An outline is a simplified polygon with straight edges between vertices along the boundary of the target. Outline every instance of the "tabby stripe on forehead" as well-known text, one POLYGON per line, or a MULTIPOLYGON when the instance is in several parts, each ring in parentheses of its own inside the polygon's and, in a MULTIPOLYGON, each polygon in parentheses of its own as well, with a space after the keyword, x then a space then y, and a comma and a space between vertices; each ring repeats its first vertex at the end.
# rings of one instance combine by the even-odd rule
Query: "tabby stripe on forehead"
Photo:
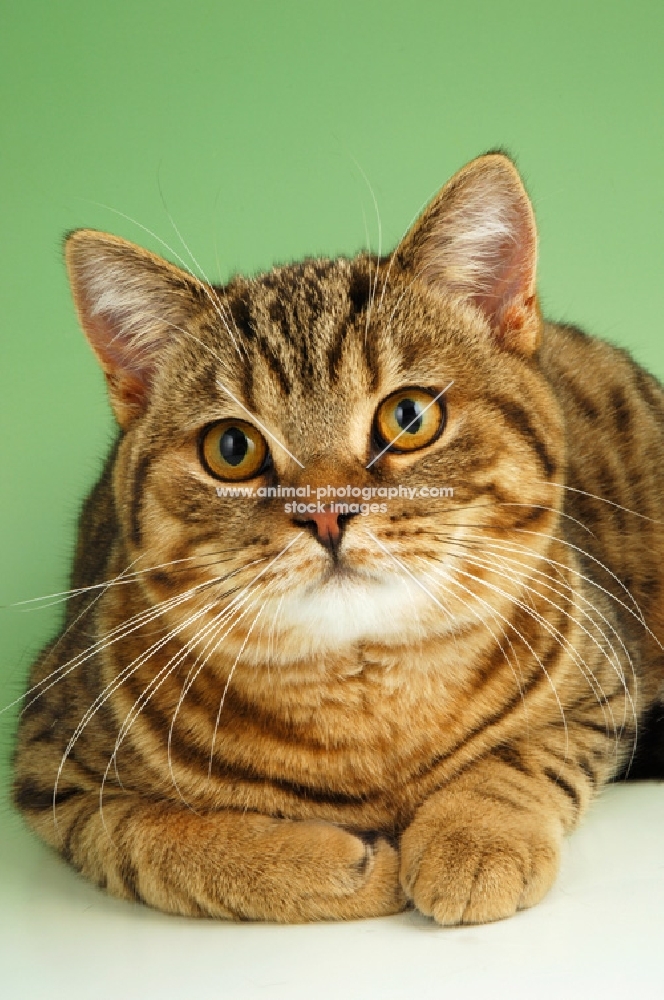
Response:
POLYGON ((289 395, 292 390, 292 383, 283 365, 281 360, 272 347, 262 336, 257 339, 257 346, 268 366, 277 379, 284 394, 289 395))
POLYGON ((347 323, 342 322, 337 325, 333 339, 327 349, 327 362, 329 382, 332 385, 339 380, 340 364, 345 342, 349 328, 347 323))
MULTIPOLYGON (((258 332, 251 308, 251 302, 248 290, 230 300, 230 308, 235 324, 246 340, 253 343, 278 381, 285 395, 289 395, 293 389, 285 368, 273 345, 268 342, 264 335, 258 332)), ((244 390, 246 401, 250 407, 254 404, 253 395, 253 373, 251 365, 246 365, 244 390)), ((271 306, 270 315, 274 319, 271 306)))
POLYGON ((528 441, 540 460, 547 478, 551 478, 555 472, 557 467, 544 442, 534 427, 527 410, 515 401, 496 396, 488 396, 488 403, 498 409, 509 425, 528 441))
POLYGON ((278 328, 283 339, 299 352, 302 375, 313 382, 314 370, 309 343, 306 334, 314 329, 316 321, 324 306, 320 290, 315 282, 307 281, 303 273, 303 267, 297 267, 294 273, 285 273, 281 275, 277 287, 277 296, 271 303, 269 309, 270 318, 278 328))
MULTIPOLYGON (((355 268, 352 273, 348 289, 349 305, 347 324, 358 324, 361 329, 366 320, 366 316, 372 296, 372 279, 370 274, 364 267, 355 268)), ((361 336, 361 344, 366 367, 369 377, 369 390, 373 392, 377 391, 378 385, 378 368, 374 351, 373 338, 367 335, 364 329, 361 336)))
POLYGON ((370 276, 367 270, 361 269, 354 269, 350 281, 348 290, 349 302, 349 310, 348 319, 350 323, 355 320, 368 309, 372 289, 370 276))
POLYGON ((379 386, 378 367, 371 338, 368 337, 363 339, 363 349, 366 367, 369 377, 369 391, 376 392, 379 386))
POLYGON ((321 290, 320 282, 307 275, 303 279, 301 286, 303 298, 306 308, 304 309, 297 308, 297 320, 311 329, 324 313, 326 308, 326 303, 325 298, 321 290))

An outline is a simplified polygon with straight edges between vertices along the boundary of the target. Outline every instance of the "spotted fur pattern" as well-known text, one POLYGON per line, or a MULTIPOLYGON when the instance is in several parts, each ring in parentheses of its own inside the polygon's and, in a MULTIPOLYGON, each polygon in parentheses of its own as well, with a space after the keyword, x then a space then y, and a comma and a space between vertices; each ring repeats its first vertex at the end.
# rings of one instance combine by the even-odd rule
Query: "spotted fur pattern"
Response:
POLYGON ((630 767, 649 768, 639 749, 644 718, 657 714, 664 674, 662 568, 664 564, 664 393, 625 353, 569 327, 542 322, 534 289, 535 239, 532 212, 515 170, 506 158, 493 154, 475 161, 449 183, 392 255, 306 261, 214 288, 122 240, 88 231, 68 240, 68 264, 80 320, 105 370, 120 432, 101 479, 84 505, 64 628, 34 663, 20 721, 15 763, 15 802, 32 828, 85 876, 115 895, 181 914, 287 922, 391 914, 411 905, 443 924, 494 920, 539 901, 555 880, 561 843, 603 784, 630 767), (442 501, 395 499, 387 511, 346 519, 337 551, 321 544, 311 523, 288 515, 276 500, 221 498, 200 459, 201 429, 225 417, 253 421, 267 436, 273 463, 253 484, 451 485, 455 495, 442 501), (441 391, 447 384, 445 430, 433 444, 414 452, 377 454, 371 428, 379 402, 405 385, 441 391))

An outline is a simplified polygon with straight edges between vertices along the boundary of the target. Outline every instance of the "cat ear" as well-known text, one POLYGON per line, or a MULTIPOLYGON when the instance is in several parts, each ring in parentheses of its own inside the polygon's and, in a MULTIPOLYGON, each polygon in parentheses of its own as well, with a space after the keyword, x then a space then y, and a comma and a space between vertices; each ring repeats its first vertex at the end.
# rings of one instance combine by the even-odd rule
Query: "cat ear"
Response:
POLYGON ((427 208, 406 237, 399 253, 400 260, 430 287, 454 292, 479 307, 488 320, 499 346, 529 355, 537 349, 541 332, 541 317, 536 292, 537 234, 533 210, 517 170, 504 154, 487 154, 472 161, 451 179, 427 208))
POLYGON ((65 246, 66 264, 78 318, 106 376, 111 404, 119 424, 125 428, 145 410, 160 348, 189 322, 193 314, 200 311, 208 293, 198 280, 155 255, 117 237, 90 230, 78 230, 68 236, 65 246))

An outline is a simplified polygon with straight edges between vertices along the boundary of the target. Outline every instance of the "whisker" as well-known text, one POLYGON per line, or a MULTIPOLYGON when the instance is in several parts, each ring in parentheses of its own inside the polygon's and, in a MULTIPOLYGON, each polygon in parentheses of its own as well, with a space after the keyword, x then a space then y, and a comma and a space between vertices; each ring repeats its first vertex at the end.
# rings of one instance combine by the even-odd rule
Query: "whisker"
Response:
POLYGON ((420 420, 424 413, 440 399, 451 387, 454 383, 454 379, 446 385, 444 389, 439 392, 423 410, 419 411, 415 417, 400 431, 392 441, 375 456, 370 461, 364 468, 368 469, 391 448, 400 437, 415 423, 420 420))
MULTIPOLYGON (((535 553, 527 547, 514 542, 510 545, 504 542, 500 542, 479 536, 466 536, 463 540, 456 539, 457 544, 464 545, 479 545, 485 548, 496 549, 500 552, 511 552, 515 554, 526 554, 548 564, 553 564, 553 568, 557 570, 558 576, 554 577, 540 569, 531 568, 532 572, 551 581, 558 582, 571 593, 594 611, 614 634, 621 645, 632 670, 635 686, 637 681, 636 673, 629 653, 620 635, 612 624, 594 604, 563 579, 558 568, 566 569, 592 586, 596 586, 614 600, 618 600, 615 596, 602 588, 573 567, 568 567, 540 554, 535 553)), ((507 562, 523 567, 523 563, 508 559, 507 562)), ((548 587, 560 595, 565 596, 554 587, 548 587)), ((444 542, 447 536, 437 535, 444 542)))
MULTIPOLYGON (((574 595, 575 609, 591 622, 611 652, 612 657, 593 639, 595 643, 606 658, 610 666, 620 681, 624 692, 623 707, 623 718, 618 737, 622 737, 627 721, 627 710, 629 705, 635 732, 635 739, 638 732, 638 716, 634 699, 627 682, 627 676, 623 669, 616 649, 612 641, 598 624, 592 615, 576 604, 577 599, 588 605, 614 635, 621 647, 631 672, 635 695, 637 690, 638 680, 631 656, 619 633, 606 616, 581 594, 568 585, 569 591, 574 595)), ((538 580, 534 581, 561 596, 566 596, 557 588, 538 580)), ((516 561, 499 557, 500 561, 516 565, 516 561)), ((533 575, 529 575, 528 579, 533 579, 533 575)), ((546 577, 548 574, 540 574, 546 577)))
POLYGON ((268 633, 267 656, 267 663, 268 671, 269 673, 272 656, 273 641, 276 625, 281 609, 284 597, 283 594, 279 599, 277 607, 268 633))
MULTIPOLYGON (((369 246, 370 288, 370 295, 366 315, 365 330, 364 337, 366 341, 377 288, 380 266, 380 261, 382 250, 382 225, 377 200, 372 186, 365 172, 355 157, 350 154, 356 167, 361 174, 369 190, 373 203, 377 221, 378 245, 375 276, 374 278, 372 271, 370 245, 367 230, 367 242, 369 246)), ((366 218, 365 220, 365 230, 366 228, 366 218)))
MULTIPOLYGON (((248 567, 244 566, 230 572, 202 582, 183 592, 150 607, 129 618, 96 641, 88 648, 57 668, 44 678, 35 684, 22 696, 5 706, 0 713, 7 711, 23 699, 29 699, 35 692, 39 692, 24 705, 21 715, 25 713, 38 698, 62 679, 93 656, 137 629, 159 617, 163 612, 171 610, 201 591, 232 578, 248 567)), ((249 565, 264 561, 264 557, 253 561, 249 565)))
MULTIPOLYGON (((664 647, 648 627, 641 609, 630 591, 612 570, 593 555, 582 548, 562 538, 544 533, 522 528, 511 528, 510 531, 515 531, 556 542, 573 550, 596 564, 610 576, 632 602, 634 608, 631 608, 608 590, 573 568, 549 559, 548 561, 564 568, 569 568, 583 579, 595 586, 621 605, 631 616, 636 618, 658 645, 663 652, 664 647)), ((482 526, 469 524, 468 527, 478 530, 482 530, 482 526)), ((547 558, 539 554, 537 558, 547 558)), ((534 553, 526 547, 527 551, 534 553)))
POLYGON ((239 661, 257 621, 265 607, 265 601, 261 606, 248 631, 235 658, 224 687, 221 698, 212 737, 209 763, 208 770, 208 780, 211 778, 214 755, 214 749, 221 716, 227 692, 239 661))
MULTIPOLYGON (((210 631, 215 628, 219 617, 224 614, 223 610, 209 623, 192 638, 184 642, 182 646, 167 662, 149 683, 136 700, 126 715, 118 733, 114 749, 103 777, 100 789, 100 812, 103 812, 102 806, 104 785, 112 763, 117 781, 122 786, 117 764, 117 753, 133 724, 152 697, 187 655, 192 648, 210 631)), ((191 616, 187 621, 187 625, 196 620, 196 616, 191 616)), ((211 609, 216 602, 211 602, 204 611, 211 609)), ((165 639, 169 642, 173 635, 169 634, 165 639)), ((232 611, 225 617, 232 617, 232 611)))
POLYGON ((664 524, 664 522, 650 517, 626 507, 618 503, 586 491, 550 480, 538 481, 544 484, 580 494, 607 504, 632 515, 643 519, 655 524, 664 524))
POLYGON ((252 600, 244 610, 240 610, 244 604, 250 600, 255 591, 249 590, 246 594, 238 595, 238 603, 223 609, 216 617, 211 628, 206 630, 205 637, 212 631, 211 636, 192 664, 183 683, 177 705, 169 726, 167 742, 167 760, 171 782, 178 796, 184 805, 196 812, 184 796, 175 775, 172 756, 172 745, 175 723, 184 699, 200 674, 223 641, 233 629, 251 610, 257 601, 252 600), (229 620, 231 624, 222 632, 229 620))
POLYGON ((250 416, 251 420, 255 423, 301 468, 304 469, 305 467, 291 452, 283 443, 280 439, 275 436, 259 419, 256 415, 251 412, 230 390, 217 380, 217 385, 245 412, 250 416))
MULTIPOLYGON (((205 283, 204 287, 215 312, 229 334, 240 357, 242 356, 238 343, 240 336, 232 313, 228 313, 223 302, 217 296, 204 270, 190 249, 167 206, 160 180, 158 180, 159 191, 163 206, 171 225, 194 266, 201 274, 205 283), (231 330, 228 320, 229 315, 239 339, 237 340, 231 330)), ((246 349, 244 351, 246 358, 246 349)))
MULTIPOLYGON (((636 738, 638 731, 638 717, 635 701, 638 689, 638 676, 631 656, 619 632, 606 616, 584 595, 564 580, 546 573, 540 569, 533 569, 533 573, 560 584, 574 596, 575 600, 580 600, 600 618, 619 643, 630 669, 634 694, 630 691, 625 673, 621 667, 619 658, 612 642, 587 612, 575 605, 576 609, 590 619, 615 656, 615 663, 609 660, 623 687, 625 694, 624 700, 623 721, 618 735, 622 736, 626 723, 628 703, 630 708, 635 731, 635 736, 632 752, 632 760, 636 749, 636 738)), ((519 546, 508 546, 507 544, 475 539, 484 546, 501 551, 508 551, 518 554, 525 551, 532 555, 529 549, 519 546)), ((523 565, 516 561, 500 555, 502 560, 518 566, 523 565)), ((562 596, 562 592, 555 587, 542 583, 542 585, 562 596)), ((575 572, 571 567, 569 572, 575 572)))
MULTIPOLYGON (((595 683, 601 688, 596 679, 594 674, 585 661, 571 643, 560 631, 549 623, 543 615, 531 609, 525 602, 513 597, 501 588, 457 567, 456 572, 460 573, 477 583, 482 583, 503 597, 507 598, 514 606, 519 608, 531 617, 551 635, 561 646, 566 646, 575 662, 586 679, 590 675, 595 683)), ((613 725, 614 734, 617 738, 617 728, 612 711, 609 707, 613 725)), ((571 621, 579 624, 571 615, 567 615, 571 621)), ((557 698, 561 710, 562 705, 557 698)), ((553 604, 550 600, 548 603, 553 604)))
MULTIPOLYGON (((403 564, 399 559, 370 532, 366 528, 365 531, 374 541, 396 564, 409 577, 445 612, 452 622, 454 622, 454 618, 450 611, 441 604, 438 600, 403 564)), ((463 600, 458 598, 461 602, 471 610, 485 626, 495 638, 496 638, 494 633, 482 618, 463 600)), ((511 664, 507 661, 513 671, 519 692, 523 702, 523 692, 520 680, 511 664)), ((480 598, 478 598, 484 606, 485 604, 494 618, 497 616, 501 618, 505 617, 498 613, 487 604, 489 603, 484 601, 480 598)), ((504 656, 505 654, 502 645, 499 640, 496 640, 504 656)), ((519 633, 517 629, 513 626, 527 646, 528 644, 524 637, 519 633)), ((508 639, 509 644, 516 657, 511 641, 508 639)), ((539 663, 539 658, 535 655, 539 663)), ((564 718, 564 712, 563 715, 563 722, 564 718)), ((524 702, 524 708, 526 707, 524 702)), ((518 665, 518 657, 517 660, 518 665)))
MULTIPOLYGON (((451 513, 453 517, 459 511, 465 511, 481 509, 492 510, 499 507, 524 507, 548 511, 573 522, 593 537, 597 537, 591 529, 581 521, 568 513, 546 505, 533 503, 500 501, 493 501, 484 503, 456 504, 451 513)), ((463 527, 480 528, 485 526, 477 523, 453 521, 449 520, 450 514, 445 513, 445 524, 456 527, 463 527)), ((507 528, 506 530, 521 530, 517 528, 507 528)), ((440 516, 438 511, 435 516, 440 516)))
POLYGON ((201 630, 193 637, 185 642, 180 650, 172 656, 155 676, 136 700, 126 716, 116 738, 115 746, 103 777, 100 789, 100 811, 103 821, 103 796, 104 788, 111 766, 114 766, 118 783, 123 786, 117 768, 117 756, 120 748, 134 723, 147 704, 169 677, 186 658, 193 649, 197 645, 212 632, 212 637, 203 648, 195 662, 199 662, 200 658, 214 640, 220 627, 231 618, 235 619, 224 635, 228 634, 250 608, 236 616, 236 608, 225 607, 201 630))
POLYGON ((365 528, 364 531, 393 562, 422 590, 429 596, 431 600, 441 608, 452 621, 454 620, 450 612, 414 575, 372 532, 365 528))
MULTIPOLYGON (((594 613, 598 615, 612 632, 621 645, 626 657, 631 664, 631 657, 619 633, 606 616, 581 592, 570 584, 566 582, 558 569, 555 577, 539 568, 531 567, 530 573, 543 577, 553 583, 558 583, 589 607, 594 613)), ((527 548, 516 543, 511 544, 469 536, 469 540, 476 544, 503 552, 507 551, 517 555, 525 553, 533 555, 532 551, 527 548)), ((521 567, 526 566, 522 562, 503 555, 499 557, 502 561, 521 567)), ((550 588, 563 597, 562 592, 548 584, 550 588)), ((593 583, 585 577, 581 577, 585 582, 593 583)), ((550 560, 538 556, 548 563, 550 560)), ((573 568, 569 567, 570 572, 575 573, 573 568)), ((636 682, 636 673, 634 677, 636 682)))
MULTIPOLYGON (((560 712, 565 734, 565 752, 567 756, 569 746, 569 737, 565 713, 556 688, 550 675, 539 656, 525 637, 507 617, 493 607, 494 613, 510 628, 516 633, 537 662, 547 680, 556 700, 560 712)), ((476 594, 440 567, 436 566, 431 569, 438 574, 442 575, 447 581, 455 586, 459 586, 473 599, 479 599, 476 594)), ((472 574, 463 574, 477 580, 472 574)))
MULTIPOLYGON (((104 595, 112 585, 118 582, 141 557, 139 554, 116 578, 107 582, 105 587, 96 594, 93 598, 76 616, 64 629, 58 636, 44 658, 44 665, 49 662, 60 647, 62 643, 75 626, 80 623, 85 616, 91 611, 94 606, 104 595)), ((0 710, 0 715, 6 709, 12 706, 5 706, 5 709, 0 710)))
MULTIPOLYGON (((99 583, 20 601, 4 606, 6 610, 24 605, 62 597, 62 601, 53 599, 53 603, 45 606, 50 607, 67 600, 71 597, 79 596, 97 590, 104 590, 117 585, 126 585, 134 582, 140 576, 149 574, 181 563, 190 562, 196 559, 205 560, 210 559, 213 563, 230 561, 230 559, 220 559, 219 555, 245 550, 243 546, 227 547, 200 555, 195 555, 184 557, 158 564, 130 573, 123 571, 115 577, 99 583)), ((131 562, 130 567, 146 554, 142 553, 131 562)), ((207 564, 201 561, 194 569, 203 568, 207 564)), ((181 569, 173 572, 182 571, 187 571, 189 567, 181 567, 181 569)))
POLYGON ((384 297, 393 263, 397 256, 398 251, 409 234, 413 225, 423 212, 438 191, 437 187, 422 204, 411 220, 407 228, 390 254, 390 259, 382 285, 381 295, 378 307, 379 311, 382 307, 384 297))
MULTIPOLYGON (((528 713, 528 708, 523 689, 522 682, 523 677, 520 662, 513 644, 503 627, 499 624, 497 614, 488 602, 477 595, 473 595, 475 600, 482 604, 487 610, 496 623, 505 641, 508 645, 514 658, 516 668, 512 663, 501 641, 486 620, 473 606, 439 580, 434 581, 436 587, 441 588, 455 600, 462 604, 487 630, 500 650, 506 663, 513 674, 523 707, 527 733, 529 728, 528 713)), ((425 572, 426 579, 431 579, 430 574, 425 572)))
MULTIPOLYGON (((192 668, 189 672, 181 691, 180 696, 169 727, 167 746, 167 755, 169 771, 173 785, 180 797, 185 801, 180 790, 173 770, 171 748, 174 729, 179 712, 186 696, 203 668, 204 664, 196 669, 192 668)), ((234 601, 238 600, 247 589, 254 586, 258 579, 266 573, 292 546, 304 534, 301 530, 271 561, 267 566, 260 571, 234 601)))
MULTIPOLYGON (((557 604, 538 590, 523 582, 523 574, 518 574, 522 577, 520 586, 535 595, 576 624, 599 650, 617 675, 627 695, 631 700, 615 649, 605 634, 589 614, 575 604, 573 609, 578 611, 591 621, 612 653, 615 661, 585 626, 557 604)), ((560 631, 547 623, 545 617, 534 608, 527 609, 518 599, 513 599, 514 606, 521 607, 544 627, 550 626, 566 645, 594 693, 606 718, 606 712, 597 693, 597 688, 610 714, 614 735, 617 741, 618 731, 613 712, 600 683, 592 670, 570 641, 565 638, 560 631)), ((509 573, 498 570, 494 562, 476 557, 472 558, 466 555, 464 559, 471 564, 483 568, 487 568, 506 579, 514 579, 509 573)), ((632 702, 633 715, 636 719, 635 707, 632 702)))
POLYGON ((53 814, 54 822, 57 828, 57 817, 56 813, 57 795, 60 779, 70 753, 84 730, 95 715, 124 682, 131 676, 156 652, 209 610, 216 602, 212 602, 176 625, 160 639, 153 643, 120 671, 103 689, 96 697, 81 718, 68 742, 56 774, 53 792, 53 814))
MULTIPOLYGON (((184 259, 165 241, 150 229, 124 212, 102 203, 93 201, 92 203, 101 207, 128 221, 153 238, 173 256, 185 271, 193 277, 199 280, 197 276, 192 274, 184 259)), ((235 338, 226 321, 221 314, 218 308, 219 304, 215 292, 214 296, 209 282, 204 278, 201 285, 213 308, 225 327, 240 358, 244 360, 235 338)), ((173 225, 177 233, 177 229, 171 219, 173 225)), ((178 232, 184 246, 184 241, 178 232)))

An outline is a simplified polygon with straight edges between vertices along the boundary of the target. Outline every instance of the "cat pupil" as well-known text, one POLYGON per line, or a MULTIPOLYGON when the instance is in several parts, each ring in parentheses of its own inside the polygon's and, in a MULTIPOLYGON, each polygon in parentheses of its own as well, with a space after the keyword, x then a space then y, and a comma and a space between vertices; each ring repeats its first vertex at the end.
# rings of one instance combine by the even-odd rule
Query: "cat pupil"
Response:
POLYGON ((403 398, 398 404, 395 411, 395 418, 399 426, 405 431, 412 434, 416 434, 421 429, 423 420, 421 416, 422 408, 419 403, 409 398, 403 398))
POLYGON ((238 466, 244 459, 248 450, 248 440, 244 432, 235 427, 230 427, 224 433, 221 438, 219 447, 222 458, 231 466, 238 466))

